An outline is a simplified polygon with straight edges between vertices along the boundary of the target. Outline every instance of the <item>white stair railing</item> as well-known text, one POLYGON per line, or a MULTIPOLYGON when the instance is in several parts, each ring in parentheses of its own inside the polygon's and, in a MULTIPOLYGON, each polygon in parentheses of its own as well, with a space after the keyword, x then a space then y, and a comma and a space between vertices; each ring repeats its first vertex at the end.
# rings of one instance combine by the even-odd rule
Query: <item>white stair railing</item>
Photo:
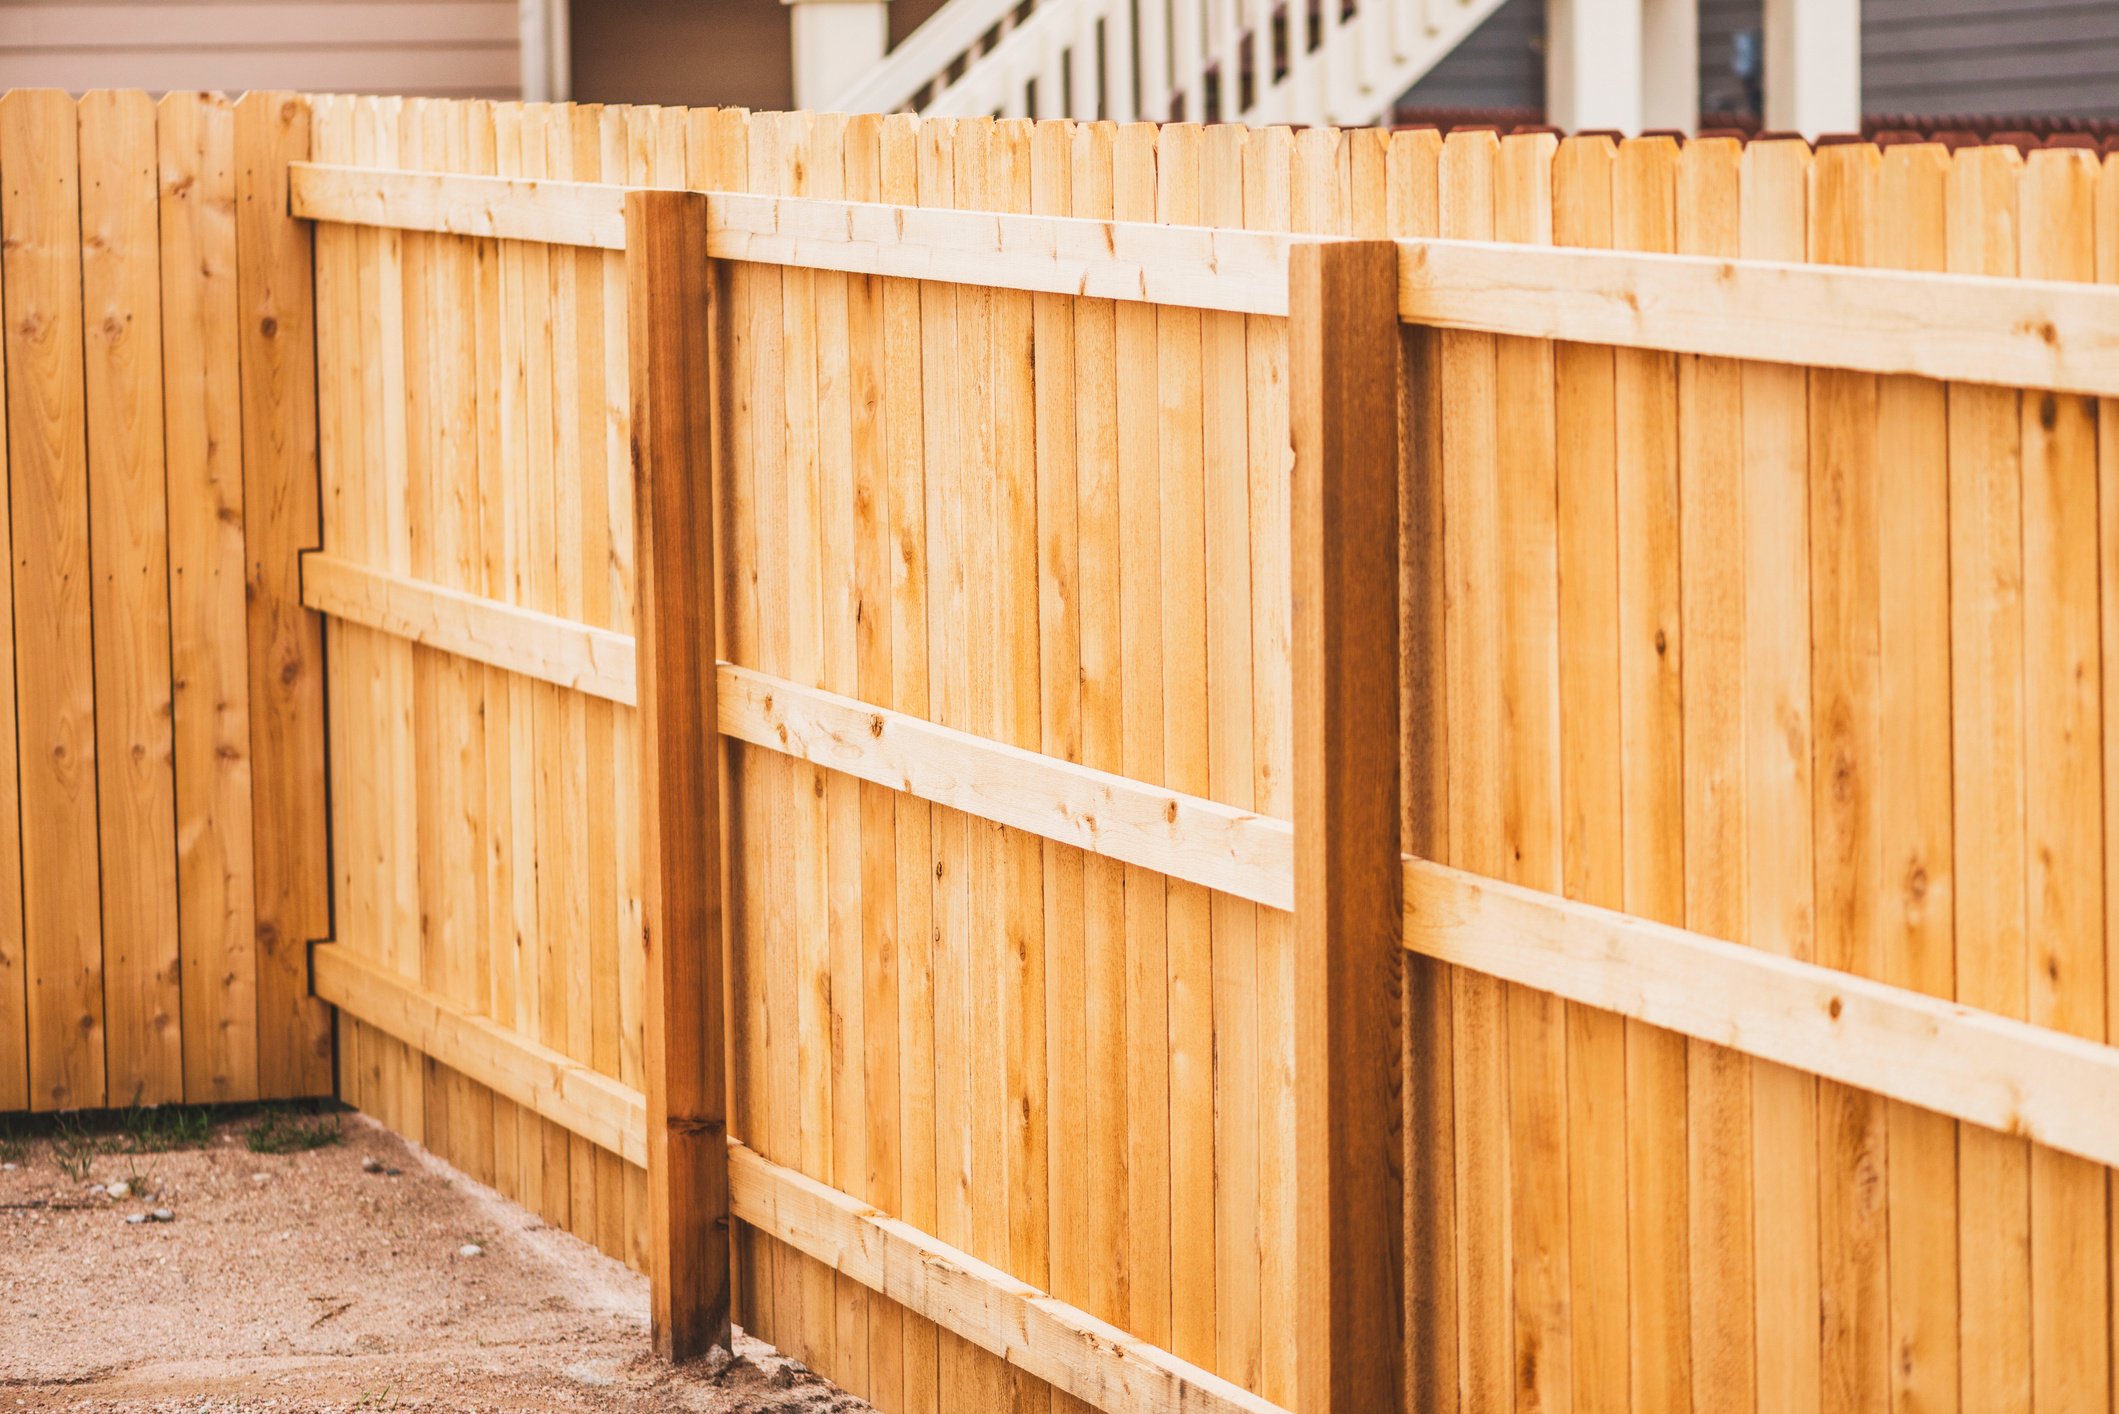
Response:
POLYGON ((915 110, 932 114, 1210 121, 1370 124, 1385 120, 1399 97, 1501 4, 1501 0, 950 0, 834 106, 852 112, 915 110))

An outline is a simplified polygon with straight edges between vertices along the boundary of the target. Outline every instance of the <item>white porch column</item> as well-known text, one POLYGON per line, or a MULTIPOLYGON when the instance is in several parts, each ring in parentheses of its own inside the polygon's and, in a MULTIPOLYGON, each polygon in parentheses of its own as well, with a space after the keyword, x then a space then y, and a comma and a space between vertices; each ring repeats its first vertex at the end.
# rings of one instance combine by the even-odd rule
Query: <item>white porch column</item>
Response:
POLYGON ((884 58, 888 42, 888 0, 782 0, 790 7, 794 107, 805 110, 828 111, 884 58))
POLYGON ((1633 134, 1643 126, 1643 0, 1547 0, 1547 121, 1565 130, 1608 129, 1633 134))
POLYGON ((519 81, 523 101, 567 101, 571 95, 571 80, 569 0, 518 0, 519 81))
POLYGON ((1767 129, 1798 132, 1812 140, 1823 134, 1859 132, 1861 120, 1861 9, 1859 0, 1763 0, 1764 121, 1767 129))
POLYGON ((1692 133, 1699 122, 1699 55, 1698 0, 1643 0, 1642 125, 1649 129, 1672 129, 1692 133))

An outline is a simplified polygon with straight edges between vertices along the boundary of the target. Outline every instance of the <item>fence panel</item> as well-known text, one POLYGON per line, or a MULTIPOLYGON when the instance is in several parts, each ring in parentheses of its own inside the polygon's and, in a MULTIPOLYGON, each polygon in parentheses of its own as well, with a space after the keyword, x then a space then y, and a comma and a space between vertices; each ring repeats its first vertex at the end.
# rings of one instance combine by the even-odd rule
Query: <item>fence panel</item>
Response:
MULTIPOLYGON (((1416 828, 1449 831, 1440 858, 1515 878, 1556 836, 1568 893, 2098 1038, 2109 944, 2095 880, 2104 826, 2079 791, 2096 777, 2109 665, 2092 639, 2109 567, 2089 533, 2110 438, 2091 399, 1922 380, 1562 345, 1553 364, 1560 436, 1557 525, 1546 486, 1514 480, 1508 439, 1536 410, 1498 392, 1505 365, 1482 335, 1412 335, 1410 504, 1435 494, 1418 409, 1440 417, 1441 535, 1407 543, 1409 713, 1408 812, 1416 828), (1558 548, 1561 621, 1555 642, 1509 616, 1558 548), (1508 678, 1532 649, 1531 671, 1558 671, 1559 765, 1526 754, 1551 693, 1508 678), (1440 598, 1447 669, 1435 679, 1418 628, 1440 598), (1556 822, 1521 793, 1516 762, 1563 802, 1556 822), (1447 795, 1419 783, 1437 735, 1446 742, 1447 795)), ((1438 1190, 1411 1164, 1413 1379, 1441 1404, 1877 1408, 1896 1398, 1985 1408, 2076 1389, 2108 1405, 2109 1249, 2093 1164, 1634 1022, 1607 1039, 1609 1020, 1580 1007, 1565 1033, 1566 1126, 1557 1149, 1536 1079, 1551 1069, 1552 1029, 1530 1008, 1479 1009, 1489 982, 1416 962, 1407 1127, 1457 1159, 1438 1190), (1572 1197, 1558 1234, 1538 1193, 1556 1180, 1572 1197), (1422 1083, 1423 1068, 1455 1076, 1451 1093, 1422 1083)), ((2075 154, 2010 154, 1708 142, 1577 138, 1554 155, 1554 220, 1564 241, 1935 270, 1954 269, 2092 279, 2097 195, 2113 176, 2075 154)), ((1466 235, 1531 219, 1545 198, 1500 178, 1527 138, 1398 136, 1466 235)))
MULTIPOLYGON (((1407 947, 1479 958, 1449 910, 1507 925, 1478 968, 1414 957, 1406 987, 1406 1377, 1416 1407, 1842 1407, 2110 1400, 2109 1175, 2028 1139, 2045 1112, 1983 1095, 1958 1111, 2015 1126, 2005 1135, 1902 1104, 1935 1093, 1878 1068, 1805 1070, 1792 1036, 1959 1024, 1856 984, 1877 978, 2100 1042, 2108 1037, 2105 815, 2108 437, 2093 399, 1743 359, 1725 342, 1598 348, 1554 340, 1559 322, 1405 330, 1398 404, 1403 830, 1410 851, 1529 893, 1408 866, 1407 947), (1731 994, 1747 948, 1848 976, 1753 968, 1783 1011, 1731 994), (1546 975, 1506 955, 1560 937, 1604 952, 1546 975), (1569 909, 1554 894, 1731 940, 1730 950, 1569 909)), ((1295 933, 1266 892, 1157 873, 1113 838, 1162 787, 1284 820, 1293 806, 1286 319, 860 273, 745 215, 747 252, 715 269, 713 435, 723 711, 736 1319, 888 1409, 1151 1399, 1070 1344, 1099 1319, 1162 1379, 1171 1355, 1221 1375, 1215 1399, 1296 1399, 1295 933), (1141 782, 1074 818, 1072 761, 1141 782), (953 730, 995 744, 978 761, 916 756, 953 730), (1069 827, 1016 828, 1065 800, 1069 827)), ((485 653, 482 717, 440 654, 355 611, 333 628, 341 954, 403 989, 486 997, 491 1030, 343 1021, 348 1094, 467 1163, 585 1235, 638 1257, 637 1096, 642 966, 630 669, 631 509, 618 455, 626 405, 611 251, 326 224, 318 234, 328 556, 545 615, 480 614, 519 643, 485 653), (437 410, 452 358, 475 369, 469 453, 437 410), (485 886, 461 875, 458 791, 483 802, 485 886), (455 911, 484 911, 485 986, 449 931, 455 911), (478 574, 449 569, 474 527, 436 488, 477 491, 478 574), (466 247, 482 282, 467 308, 444 270, 466 247)), ((462 110, 510 175, 616 174, 707 190, 1190 222, 2091 279, 2119 179, 2079 155, 1704 142, 1051 124, 507 107, 462 110)), ((318 149, 372 167, 470 160, 405 136, 416 111, 366 99, 322 106, 318 149)), ((1624 293, 1653 322, 1652 264, 1624 293)))
POLYGON ((233 104, 218 96, 15 91, 0 100, 0 180, 6 183, 7 255, 0 268, 6 324, 10 562, 0 790, 0 1112, 327 1094, 331 1081, 324 1008, 308 996, 306 943, 328 933, 322 861, 320 663, 293 581, 297 550, 314 542, 314 447, 298 403, 311 376, 306 230, 283 215, 286 160, 307 154, 301 103, 267 93, 233 104))

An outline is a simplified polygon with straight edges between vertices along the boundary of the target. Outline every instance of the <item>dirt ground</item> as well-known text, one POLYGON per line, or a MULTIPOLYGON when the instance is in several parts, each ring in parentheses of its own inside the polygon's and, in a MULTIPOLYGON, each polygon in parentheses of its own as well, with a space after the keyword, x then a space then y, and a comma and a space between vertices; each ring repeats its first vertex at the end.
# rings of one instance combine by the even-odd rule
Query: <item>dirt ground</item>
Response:
POLYGON ((666 1410, 820 1414, 868 1408, 749 1337, 738 1337, 738 1360, 722 1371, 672 1370, 648 1350, 646 1279, 360 1117, 345 1115, 341 1142, 299 1154, 253 1154, 243 1141, 247 1122, 216 1125, 199 1149, 96 1156, 82 1179, 63 1172, 51 1138, 11 1146, 0 1170, 0 1414, 10 1409, 128 1411, 317 1410, 666 1410), (153 1196, 115 1199, 90 1187, 142 1179, 153 1196), (162 1209, 169 1219, 126 1222, 162 1209))

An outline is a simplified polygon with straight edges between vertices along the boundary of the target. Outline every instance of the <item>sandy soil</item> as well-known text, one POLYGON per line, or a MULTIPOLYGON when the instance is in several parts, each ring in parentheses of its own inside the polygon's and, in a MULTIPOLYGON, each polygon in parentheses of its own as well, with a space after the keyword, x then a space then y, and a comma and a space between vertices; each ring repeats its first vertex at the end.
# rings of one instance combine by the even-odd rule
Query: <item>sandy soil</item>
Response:
POLYGON ((285 1157, 251 1153, 241 1141, 242 1125, 221 1125, 202 1150, 98 1157, 85 1181, 61 1172, 48 1141, 36 1141, 0 1179, 0 1410, 526 1410, 857 1411, 868 1407, 757 1342, 740 1336, 737 1361, 723 1370, 671 1370, 648 1351, 646 1280, 364 1119, 347 1115, 341 1144, 285 1157), (154 1195, 114 1200, 88 1186, 143 1177, 154 1195), (161 1209, 169 1221, 127 1224, 126 1216, 161 1209), (481 1245, 481 1256, 458 1255, 465 1243, 481 1245), (364 1171, 364 1157, 389 1171, 364 1171))

